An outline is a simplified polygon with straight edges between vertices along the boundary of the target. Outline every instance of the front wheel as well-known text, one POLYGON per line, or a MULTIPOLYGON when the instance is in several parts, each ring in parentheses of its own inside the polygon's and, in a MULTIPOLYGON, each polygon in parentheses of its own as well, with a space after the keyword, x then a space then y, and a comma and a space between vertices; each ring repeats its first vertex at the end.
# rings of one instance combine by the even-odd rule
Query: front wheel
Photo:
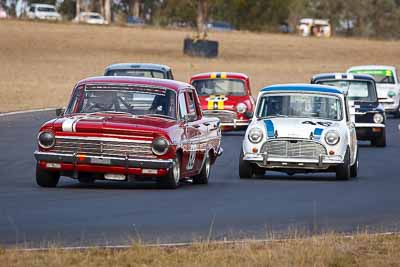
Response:
POLYGON ((210 158, 207 153, 205 156, 206 157, 202 168, 200 174, 197 175, 193 177, 193 183, 196 184, 208 184, 209 180, 210 170, 211 163, 210 158))
POLYGON ((159 178, 157 182, 161 188, 168 189, 175 189, 179 186, 180 182, 181 166, 181 159, 179 155, 178 154, 176 158, 173 162, 173 165, 169 170, 167 175, 159 178))
POLYGON ((350 158, 350 153, 348 148, 347 148, 344 159, 344 162, 336 167, 336 178, 339 180, 349 180, 351 175, 350 158))
POLYGON ((357 177, 358 173, 359 163, 359 153, 357 148, 356 160, 355 163, 351 166, 350 171, 350 176, 353 178, 357 177))
POLYGON ((242 150, 240 154, 239 165, 239 175, 240 179, 251 179, 254 173, 254 169, 251 163, 247 161, 243 160, 244 154, 242 150))
POLYGON ((60 173, 58 172, 52 172, 41 169, 38 165, 36 168, 36 180, 37 184, 41 187, 56 187, 59 181, 60 177, 60 173))

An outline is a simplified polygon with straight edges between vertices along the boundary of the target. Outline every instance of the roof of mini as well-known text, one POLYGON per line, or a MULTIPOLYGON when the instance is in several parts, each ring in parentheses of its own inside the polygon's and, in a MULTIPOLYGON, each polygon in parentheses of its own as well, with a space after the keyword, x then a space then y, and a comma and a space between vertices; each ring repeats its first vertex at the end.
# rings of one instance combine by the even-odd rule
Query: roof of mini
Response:
POLYGON ((375 81, 373 76, 372 76, 368 74, 358 74, 340 73, 321 73, 323 74, 318 74, 313 76, 311 80, 312 83, 316 81, 317 80, 362 80, 375 81))
POLYGON ((260 90, 260 92, 280 92, 284 91, 297 92, 316 92, 320 93, 339 94, 344 94, 343 90, 335 87, 329 86, 310 84, 279 84, 281 85, 276 85, 268 86, 260 90))
POLYGON ((110 70, 114 70, 137 69, 155 70, 162 71, 168 71, 172 69, 169 66, 160 64, 146 63, 118 63, 116 64, 112 64, 106 67, 106 71, 110 70))
POLYGON ((132 84, 146 86, 162 87, 178 91, 182 89, 189 88, 193 88, 190 84, 173 80, 162 79, 152 78, 137 77, 127 76, 100 76, 96 77, 90 77, 82 80, 78 82, 76 86, 87 84, 94 84, 92 83, 101 84, 99 83, 108 84, 132 84))
POLYGON ((351 67, 346 71, 349 72, 353 70, 393 70, 393 71, 397 69, 393 66, 377 65, 363 65, 361 66, 355 66, 351 67))
POLYGON ((221 75, 226 75, 226 78, 237 79, 242 79, 246 80, 250 78, 245 74, 244 73, 230 72, 207 72, 205 73, 200 73, 192 76, 191 78, 192 80, 199 79, 209 79, 212 77, 210 76, 215 76, 215 78, 221 78, 221 75))

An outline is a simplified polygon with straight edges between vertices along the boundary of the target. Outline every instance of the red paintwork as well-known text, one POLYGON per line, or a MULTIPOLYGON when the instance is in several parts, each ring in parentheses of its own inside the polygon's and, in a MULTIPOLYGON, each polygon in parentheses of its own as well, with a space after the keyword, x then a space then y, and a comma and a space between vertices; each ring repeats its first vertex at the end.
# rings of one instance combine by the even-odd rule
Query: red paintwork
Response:
MULTIPOLYGON (((190 84, 197 80, 201 80, 210 79, 212 74, 219 74, 223 73, 226 74, 226 79, 235 79, 244 81, 245 85, 246 95, 244 96, 229 96, 227 101, 224 102, 224 110, 234 111, 237 115, 237 119, 246 121, 247 123, 252 118, 245 115, 246 114, 241 114, 236 111, 236 106, 240 103, 244 103, 247 107, 247 111, 254 112, 255 107, 255 103, 251 93, 250 82, 249 77, 246 75, 241 73, 223 72, 211 72, 209 73, 203 73, 192 76, 190 80, 190 84)), ((203 110, 208 110, 208 102, 206 99, 210 96, 199 96, 200 103, 203 110)), ((224 126, 222 130, 232 130, 234 127, 224 126)))
MULTIPOLYGON (((42 125, 39 131, 50 130, 54 132, 56 136, 101 137, 107 137, 132 140, 139 140, 152 141, 154 138, 162 136, 169 140, 171 144, 167 154, 156 157, 159 159, 175 159, 178 151, 182 153, 181 172, 184 177, 188 177, 199 174, 202 163, 204 154, 199 145, 197 149, 195 167, 191 170, 186 170, 185 167, 189 159, 189 152, 190 148, 183 143, 189 142, 193 138, 203 138, 207 139, 205 146, 215 159, 217 155, 220 145, 220 131, 210 131, 205 124, 209 124, 213 126, 218 124, 218 120, 202 117, 200 103, 197 97, 195 97, 198 118, 186 125, 183 120, 171 120, 153 117, 142 117, 138 118, 122 114, 98 114, 87 117, 83 114, 68 114, 63 117, 54 119, 47 122, 42 125), (86 117, 80 119, 76 124, 74 132, 64 132, 62 126, 64 121, 75 117, 86 117)), ((181 82, 171 80, 167 80, 131 77, 96 77, 83 80, 77 83, 74 90, 84 90, 82 85, 95 83, 114 84, 124 84, 147 85, 158 86, 168 88, 177 92, 177 97, 181 93, 191 90, 197 95, 196 91, 191 85, 181 82)), ((120 173, 141 175, 141 168, 131 168, 127 169, 123 167, 113 166, 84 165, 79 163, 75 168, 72 164, 63 163, 60 170, 51 169, 46 167, 45 162, 40 162, 38 167, 52 171, 80 171, 98 173, 120 173)), ((159 169, 157 175, 149 175, 152 176, 164 176, 168 170, 159 169)), ((45 150, 38 146, 38 151, 47 151, 51 152, 51 149, 45 150)))

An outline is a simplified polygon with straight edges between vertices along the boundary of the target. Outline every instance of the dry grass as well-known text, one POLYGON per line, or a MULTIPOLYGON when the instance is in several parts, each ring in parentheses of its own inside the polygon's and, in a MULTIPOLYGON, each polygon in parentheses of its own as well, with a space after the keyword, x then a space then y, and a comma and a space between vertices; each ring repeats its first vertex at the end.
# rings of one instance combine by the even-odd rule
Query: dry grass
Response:
POLYGON ((360 64, 396 64, 400 55, 400 42, 391 42, 350 39, 307 39, 299 37, 274 34, 260 34, 243 32, 225 33, 212 33, 210 38, 221 41, 221 56, 217 59, 211 60, 185 57, 182 53, 183 38, 192 33, 187 31, 156 29, 146 29, 111 26, 107 27, 97 26, 31 22, 3 20, 0 23, 0 60, 2 67, 0 73, 0 112, 45 107, 52 107, 65 105, 74 83, 88 76, 101 75, 105 66, 111 63, 122 62, 145 62, 164 63, 174 68, 176 79, 187 81, 192 74, 205 71, 235 71, 247 73, 251 76, 254 93, 262 86, 275 83, 298 82, 308 82, 312 74, 331 71, 345 71, 348 66, 360 64))
POLYGON ((53 249, 46 252, 28 252, 13 250, 0 250, 0 265, 12 267, 27 266, 50 266, 54 267, 71 266, 93 267, 102 266, 205 266, 231 267, 242 266, 294 266, 298 267, 307 266, 361 266, 365 267, 374 266, 400 266, 400 236, 382 236, 360 235, 350 239, 335 235, 323 235, 325 236, 297 240, 273 242, 266 244, 249 243, 232 245, 214 245, 200 244, 185 248, 168 248, 146 247, 139 245, 133 245, 130 249, 124 250, 94 249, 79 251, 64 251, 53 249))

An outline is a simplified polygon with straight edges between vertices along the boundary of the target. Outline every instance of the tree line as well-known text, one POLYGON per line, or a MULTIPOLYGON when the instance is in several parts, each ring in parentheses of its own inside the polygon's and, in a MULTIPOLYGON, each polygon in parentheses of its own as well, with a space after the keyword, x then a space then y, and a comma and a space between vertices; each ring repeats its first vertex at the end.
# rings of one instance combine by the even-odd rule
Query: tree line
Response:
MULTIPOLYGON (((162 26, 169 25, 198 26, 200 32, 206 21, 226 21, 233 25, 236 29, 256 31, 275 31, 279 29, 279 25, 289 25, 292 31, 300 18, 309 17, 314 18, 329 19, 332 25, 333 32, 350 35, 370 37, 395 38, 400 37, 400 0, 62 0, 26 0, 30 2, 54 4, 61 3, 58 10, 67 18, 73 18, 78 10, 83 11, 94 11, 103 14, 109 21, 122 22, 129 16, 143 17, 147 23, 162 26)), ((0 0, 4 3, 11 0, 0 0)))

